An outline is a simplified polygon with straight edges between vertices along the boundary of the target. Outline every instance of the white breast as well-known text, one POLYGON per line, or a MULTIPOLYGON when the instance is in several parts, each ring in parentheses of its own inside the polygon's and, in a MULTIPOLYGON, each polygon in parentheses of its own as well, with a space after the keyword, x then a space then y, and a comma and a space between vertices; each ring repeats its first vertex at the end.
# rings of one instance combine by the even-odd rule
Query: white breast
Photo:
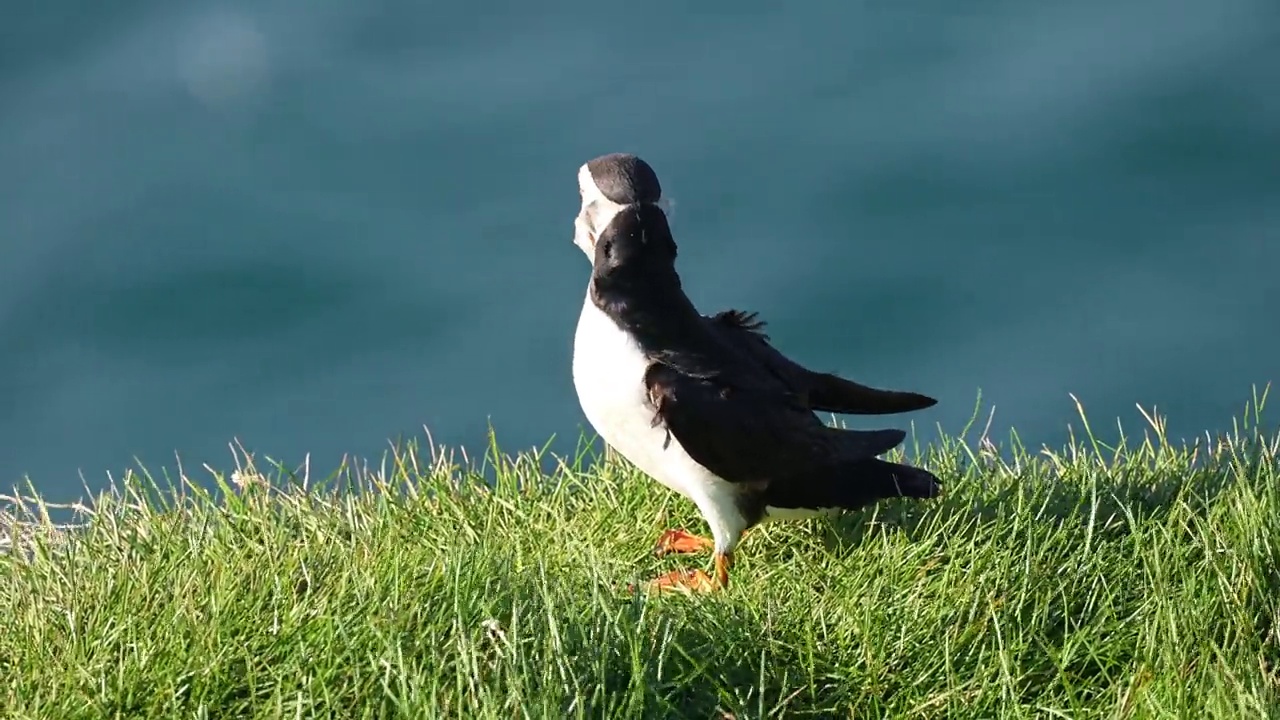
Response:
POLYGON ((648 400, 642 378, 649 362, 634 340, 591 302, 589 295, 585 300, 575 335, 573 363, 574 384, 584 413, 594 429, 610 446, 663 485, 693 500, 709 523, 719 545, 732 547, 745 524, 734 500, 733 485, 722 480, 693 460, 674 437, 669 438, 664 427, 652 425, 655 410, 648 400))

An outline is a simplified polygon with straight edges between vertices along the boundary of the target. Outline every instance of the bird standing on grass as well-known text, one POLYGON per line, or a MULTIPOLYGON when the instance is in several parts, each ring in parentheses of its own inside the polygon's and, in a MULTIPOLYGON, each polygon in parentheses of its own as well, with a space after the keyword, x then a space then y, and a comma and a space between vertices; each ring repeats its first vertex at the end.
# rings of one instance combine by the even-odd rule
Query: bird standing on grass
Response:
POLYGON ((754 315, 730 309, 710 317, 699 314, 683 291, 674 263, 678 250, 661 207, 661 187, 650 165, 632 154, 610 154, 590 160, 578 170, 582 207, 575 221, 575 242, 592 260, 592 274, 575 335, 573 373, 576 391, 588 421, 605 442, 658 482, 692 500, 711 527, 712 541, 677 529, 665 532, 656 547, 659 554, 713 549, 715 578, 702 571, 674 571, 651 581, 650 588, 701 591, 727 587, 734 550, 746 530, 765 521, 800 518, 860 508, 877 500, 894 497, 931 498, 941 493, 939 480, 926 470, 876 458, 901 443, 906 433, 896 429, 861 431, 826 427, 814 411, 867 414, 897 413, 929 407, 937 401, 919 394, 875 389, 799 366, 771 347, 754 315))

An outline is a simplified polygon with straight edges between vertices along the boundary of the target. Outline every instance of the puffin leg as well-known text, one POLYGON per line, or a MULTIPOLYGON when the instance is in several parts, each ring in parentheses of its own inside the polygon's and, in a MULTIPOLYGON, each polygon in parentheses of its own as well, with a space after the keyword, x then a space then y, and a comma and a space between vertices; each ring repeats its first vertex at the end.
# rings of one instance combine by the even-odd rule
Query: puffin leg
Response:
POLYGON ((717 584, 722 589, 726 589, 729 584, 729 571, 733 564, 733 555, 731 551, 726 552, 718 552, 714 554, 714 562, 717 584))
POLYGON ((694 535, 683 529, 672 529, 664 532, 658 539, 654 549, 654 554, 659 557, 671 554, 691 554, 712 548, 715 543, 710 539, 694 535))

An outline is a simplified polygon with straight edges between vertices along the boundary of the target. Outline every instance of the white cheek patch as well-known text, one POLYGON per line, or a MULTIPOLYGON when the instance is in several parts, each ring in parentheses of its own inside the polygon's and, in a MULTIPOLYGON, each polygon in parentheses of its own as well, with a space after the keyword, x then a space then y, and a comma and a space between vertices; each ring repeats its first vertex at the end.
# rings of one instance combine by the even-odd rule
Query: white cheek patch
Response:
POLYGON ((578 175, 579 192, 581 200, 580 210, 574 221, 574 244, 586 254, 590 260, 594 258, 594 234, 592 225, 591 208, 593 201, 601 195, 590 174, 587 165, 585 164, 579 168, 578 175))
POLYGON ((588 220, 586 216, 586 208, 583 208, 575 219, 574 224, 574 244, 592 259, 593 256, 593 237, 591 233, 588 220))

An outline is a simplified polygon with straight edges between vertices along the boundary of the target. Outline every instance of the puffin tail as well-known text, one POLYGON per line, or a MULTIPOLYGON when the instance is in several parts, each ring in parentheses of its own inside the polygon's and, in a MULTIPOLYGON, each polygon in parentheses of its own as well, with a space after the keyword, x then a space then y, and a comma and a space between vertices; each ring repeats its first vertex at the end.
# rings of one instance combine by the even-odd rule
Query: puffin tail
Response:
POLYGON ((780 487, 776 497, 770 497, 767 504, 778 507, 807 508, 839 508, 845 510, 857 510, 883 499, 898 498, 929 499, 942 495, 942 484, 935 475, 919 467, 886 461, 872 457, 845 464, 836 472, 800 485, 789 485, 783 493, 780 487))
POLYGON ((880 500, 900 497, 918 499, 930 499, 942 494, 942 485, 938 478, 926 470, 910 465, 890 462, 876 458, 867 458, 846 466, 843 476, 825 485, 831 505, 850 510, 858 509, 880 500))
POLYGON ((873 457, 860 464, 850 485, 865 485, 877 494, 877 499, 899 497, 918 499, 928 499, 940 496, 942 492, 942 484, 937 477, 925 469, 910 465, 885 461, 873 457))

